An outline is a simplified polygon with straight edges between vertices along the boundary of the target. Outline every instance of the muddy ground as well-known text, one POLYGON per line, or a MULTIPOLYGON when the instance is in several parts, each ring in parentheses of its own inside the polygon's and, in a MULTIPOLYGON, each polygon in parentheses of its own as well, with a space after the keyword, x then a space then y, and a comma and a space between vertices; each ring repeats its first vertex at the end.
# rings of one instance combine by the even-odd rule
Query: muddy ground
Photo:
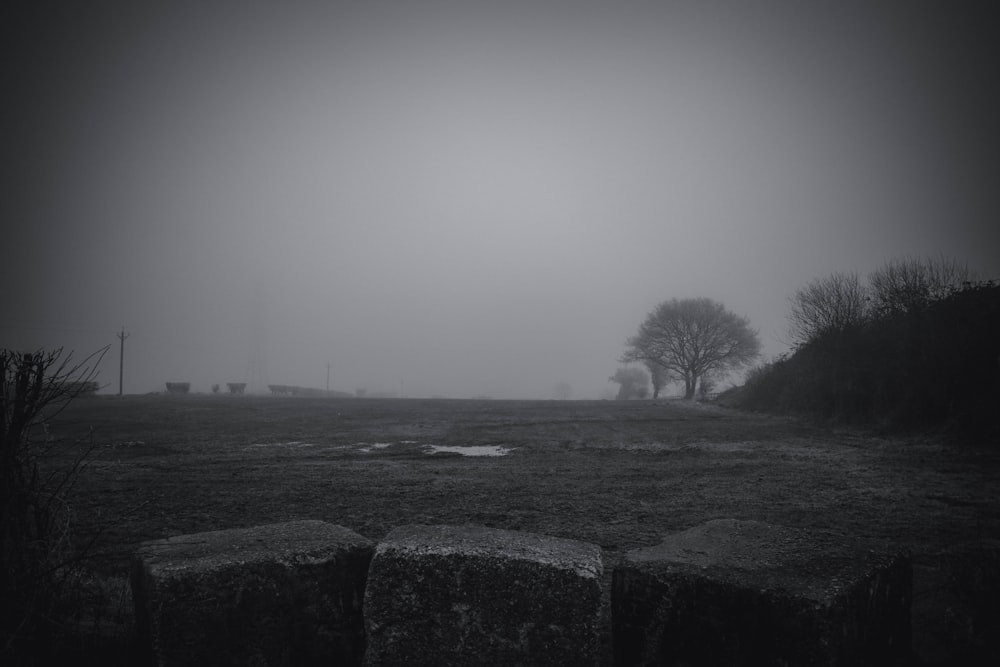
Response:
POLYGON ((77 400, 48 429, 63 455, 54 465, 64 465, 89 442, 93 448, 69 498, 77 536, 94 541, 88 567, 107 580, 123 581, 136 542, 193 532, 308 518, 344 525, 376 541, 399 524, 470 524, 528 531, 594 542, 603 548, 608 570, 627 550, 657 544, 665 534, 724 517, 835 531, 859 543, 884 541, 912 551, 914 563, 914 650, 918 665, 991 654, 985 638, 996 636, 997 546, 1000 530, 1000 448, 959 446, 929 435, 893 438, 816 427, 791 419, 742 413, 708 405, 681 402, 402 400, 206 396, 101 397, 77 400), (432 447, 481 446, 507 455, 474 457, 432 447))

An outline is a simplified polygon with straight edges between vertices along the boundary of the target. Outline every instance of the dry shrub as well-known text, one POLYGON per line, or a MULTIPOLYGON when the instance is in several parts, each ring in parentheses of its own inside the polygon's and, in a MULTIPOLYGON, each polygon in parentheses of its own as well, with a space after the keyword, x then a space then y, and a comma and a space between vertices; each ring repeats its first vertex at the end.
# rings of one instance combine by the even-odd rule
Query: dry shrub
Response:
POLYGON ((93 391, 96 369, 107 347, 76 364, 63 350, 24 352, 0 349, 0 518, 0 641, 0 662, 7 664, 43 663, 65 641, 67 620, 73 613, 73 562, 81 556, 71 543, 72 513, 66 498, 90 447, 81 447, 72 466, 55 472, 45 470, 39 464, 56 446, 48 436, 47 424, 75 397, 93 391))

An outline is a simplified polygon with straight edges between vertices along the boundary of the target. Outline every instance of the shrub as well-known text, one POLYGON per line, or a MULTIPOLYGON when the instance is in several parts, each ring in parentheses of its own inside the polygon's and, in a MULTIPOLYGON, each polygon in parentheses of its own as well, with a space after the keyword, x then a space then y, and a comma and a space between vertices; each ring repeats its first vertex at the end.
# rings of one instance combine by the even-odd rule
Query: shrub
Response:
POLYGON ((737 404, 750 409, 803 413, 817 418, 849 422, 875 424, 895 430, 943 427, 965 437, 976 438, 1000 435, 1000 425, 995 408, 1000 402, 1000 361, 995 342, 1000 339, 1000 286, 985 282, 966 285, 918 308, 898 309, 886 315, 814 336, 790 355, 749 372, 737 404))
POLYGON ((189 393, 190 387, 190 383, 186 382, 165 382, 168 394, 185 394, 189 393))
POLYGON ((83 451, 69 470, 61 474, 43 473, 38 465, 53 445, 46 436, 46 423, 73 399, 91 390, 97 366, 107 349, 105 348, 76 365, 59 349, 54 351, 16 352, 0 348, 0 532, 0 663, 19 664, 44 652, 49 655, 66 635, 65 587, 71 554, 66 496, 89 449, 83 451))
POLYGON ((620 384, 619 390, 616 396, 616 400, 644 399, 648 394, 648 385, 650 381, 648 373, 643 369, 636 367, 620 367, 608 381, 620 384))

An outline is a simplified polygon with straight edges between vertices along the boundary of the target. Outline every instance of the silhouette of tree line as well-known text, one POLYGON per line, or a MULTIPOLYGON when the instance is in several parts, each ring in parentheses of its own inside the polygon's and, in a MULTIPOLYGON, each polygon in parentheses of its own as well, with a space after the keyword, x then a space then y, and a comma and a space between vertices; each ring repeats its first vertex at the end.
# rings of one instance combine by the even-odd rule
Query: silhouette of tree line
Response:
POLYGON ((943 429, 972 439, 1000 435, 1000 283, 979 279, 956 262, 940 258, 895 260, 872 273, 866 283, 855 274, 836 274, 814 281, 791 296, 789 329, 796 346, 793 352, 750 370, 744 385, 722 399, 745 408, 767 411, 799 413, 826 420, 881 426, 889 430, 943 429))

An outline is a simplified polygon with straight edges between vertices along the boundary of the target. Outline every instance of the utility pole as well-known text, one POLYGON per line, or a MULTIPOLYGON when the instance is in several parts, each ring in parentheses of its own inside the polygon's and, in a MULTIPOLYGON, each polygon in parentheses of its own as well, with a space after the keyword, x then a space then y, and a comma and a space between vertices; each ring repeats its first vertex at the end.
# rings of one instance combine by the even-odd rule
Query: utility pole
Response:
POLYGON ((330 374, 331 364, 329 361, 327 364, 326 385, 326 390, 328 394, 329 392, 329 386, 330 374))
POLYGON ((123 375, 124 353, 124 342, 128 335, 125 331, 123 325, 121 332, 115 335, 120 339, 120 358, 119 381, 119 390, 118 395, 122 397, 123 389, 123 375))

